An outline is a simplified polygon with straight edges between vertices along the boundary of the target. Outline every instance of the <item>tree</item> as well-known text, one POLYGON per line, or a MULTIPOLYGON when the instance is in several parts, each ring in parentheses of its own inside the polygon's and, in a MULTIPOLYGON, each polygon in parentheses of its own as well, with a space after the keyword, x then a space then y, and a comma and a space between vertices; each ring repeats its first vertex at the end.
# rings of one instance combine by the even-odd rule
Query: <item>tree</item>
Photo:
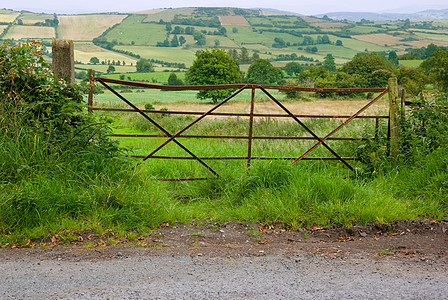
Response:
POLYGON ((250 66, 247 73, 247 82, 254 84, 280 84, 283 78, 283 74, 281 70, 275 67, 268 61, 264 59, 258 59, 252 64, 250 66))
POLYGON ((359 55, 355 57, 350 61, 345 64, 341 67, 341 71, 351 75, 357 74, 362 78, 363 82, 361 87, 365 88, 376 87, 381 87, 386 86, 389 78, 393 75, 396 70, 392 63, 383 56, 377 53, 364 53, 366 54, 359 55))
POLYGON ((289 76, 293 76, 294 75, 302 72, 303 71, 303 67, 299 63, 295 62, 289 62, 285 67, 284 69, 289 76))
POLYGON ((336 70, 336 66, 334 58, 332 55, 333 54, 327 54, 327 55, 324 59, 323 67, 328 71, 333 72, 337 71, 336 70))
POLYGON ((343 44, 341 40, 336 40, 336 41, 335 45, 338 46, 343 46, 343 44))
POLYGON ((109 65, 109 66, 107 70, 107 74, 109 74, 115 72, 115 67, 113 65, 109 65))
POLYGON ((215 48, 219 47, 220 46, 220 42, 217 38, 216 40, 215 38, 214 43, 215 48))
POLYGON ((179 41, 176 34, 175 36, 174 34, 174 36, 171 41, 170 43, 171 47, 178 47, 179 45, 179 41))
POLYGON ((137 72, 146 73, 152 72, 154 71, 154 67, 153 66, 148 60, 144 59, 140 59, 136 64, 136 70, 137 72))
POLYGON ((421 65, 421 69, 425 71, 431 81, 432 80, 436 84, 444 91, 448 91, 448 51, 442 50, 443 49, 438 49, 433 52, 433 56, 426 59, 421 65))
POLYGON ((99 64, 99 59, 96 57, 91 57, 90 59, 90 63, 93 63, 95 66, 98 62, 99 64))
MULTIPOLYGON (((242 79, 238 66, 234 60, 223 50, 214 48, 210 50, 203 50, 196 53, 196 57, 186 75, 187 80, 189 84, 198 85, 231 84, 234 83, 241 83, 242 79)), ((229 96, 232 92, 229 88, 224 90, 202 90, 197 93, 197 98, 205 100, 210 98, 212 102, 215 103, 229 96)))
POLYGON ((389 61, 390 61, 396 66, 398 66, 399 62, 398 57, 395 51, 390 51, 388 55, 388 57, 389 61))
POLYGON ((180 36, 179 39, 179 43, 181 47, 183 44, 185 44, 186 40, 184 37, 185 36, 180 36))
POLYGON ((194 40, 195 40, 197 45, 201 46, 206 44, 206 37, 202 32, 198 31, 194 31, 193 36, 194 40))
POLYGON ((168 85, 183 85, 183 81, 177 77, 178 76, 174 73, 171 73, 168 79, 168 85))
POLYGON ((238 33, 238 28, 234 27, 232 29, 232 33, 238 33))

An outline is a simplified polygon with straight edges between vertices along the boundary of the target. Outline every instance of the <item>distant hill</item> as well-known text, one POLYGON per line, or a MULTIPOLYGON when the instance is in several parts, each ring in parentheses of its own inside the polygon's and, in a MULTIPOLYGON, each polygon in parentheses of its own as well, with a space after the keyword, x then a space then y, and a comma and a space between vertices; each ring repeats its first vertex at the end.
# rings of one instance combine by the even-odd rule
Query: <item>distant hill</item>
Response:
POLYGON ((363 19, 373 21, 403 20, 407 19, 414 20, 437 20, 448 19, 448 9, 443 9, 441 10, 427 10, 410 14, 396 13, 383 13, 361 12, 332 12, 324 14, 318 15, 316 17, 322 17, 326 15, 328 17, 335 20, 344 20, 360 22, 363 19))

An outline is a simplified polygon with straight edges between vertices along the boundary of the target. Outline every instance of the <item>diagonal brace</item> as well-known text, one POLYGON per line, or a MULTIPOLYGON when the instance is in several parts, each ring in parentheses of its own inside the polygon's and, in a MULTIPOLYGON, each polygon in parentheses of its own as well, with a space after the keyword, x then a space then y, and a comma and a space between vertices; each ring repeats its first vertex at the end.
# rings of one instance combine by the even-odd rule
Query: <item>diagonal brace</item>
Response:
POLYGON ((321 144, 322 144, 326 145, 323 142, 329 138, 343 127, 349 123, 360 114, 373 104, 384 95, 387 93, 388 89, 385 89, 384 91, 375 98, 368 103, 357 112, 352 115, 345 121, 336 128, 330 133, 326 136, 321 139, 307 151, 295 160, 292 164, 294 164, 302 159, 311 152, 317 147, 321 144))
POLYGON ((330 147, 326 144, 324 139, 322 139, 318 136, 302 122, 293 114, 282 104, 266 90, 262 87, 259 88, 273 101, 281 108, 291 117, 297 122, 307 131, 317 140, 319 141, 319 145, 321 144, 323 145, 335 156, 351 170, 353 171, 353 169, 350 164, 349 164, 339 155, 330 147))
MULTIPOLYGON (((121 95, 104 82, 100 79, 98 81, 114 94, 140 114, 144 117, 164 133, 169 136, 171 137, 169 141, 173 141, 190 155, 193 157, 205 167, 212 173, 219 178, 219 174, 217 173, 201 159, 184 146, 178 141, 174 139, 175 137, 166 130, 141 110, 121 95)), ((142 160, 145 161, 149 156, 142 160)), ((139 165, 138 163, 136 166, 139 165)))
MULTIPOLYGON (((208 111, 203 114, 197 119, 175 134, 174 135, 170 135, 171 137, 164 143, 144 158, 143 161, 144 161, 151 157, 152 156, 169 143, 174 140, 176 142, 175 138, 179 136, 184 132, 201 120, 208 115, 221 106, 234 97, 246 88, 246 86, 245 86, 240 89, 208 111)), ((200 160, 199 157, 198 160, 200 160)))

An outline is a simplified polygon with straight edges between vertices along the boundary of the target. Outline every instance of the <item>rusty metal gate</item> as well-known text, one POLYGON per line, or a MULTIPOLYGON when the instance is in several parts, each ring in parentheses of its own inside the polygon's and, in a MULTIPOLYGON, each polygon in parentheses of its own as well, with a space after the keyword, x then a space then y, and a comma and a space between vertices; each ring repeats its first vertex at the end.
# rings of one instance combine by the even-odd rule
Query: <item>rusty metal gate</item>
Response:
MULTIPOLYGON (((190 86, 171 86, 97 77, 93 77, 90 71, 90 85, 88 105, 89 112, 98 111, 137 112, 161 131, 164 135, 111 134, 115 137, 167 138, 167 140, 147 155, 143 156, 131 155, 142 160, 138 164, 149 159, 162 159, 195 160, 204 166, 218 179, 219 174, 207 164, 205 160, 246 160, 249 168, 252 160, 291 160, 293 165, 302 160, 338 160, 351 170, 354 168, 347 162, 356 158, 352 157, 342 157, 325 142, 331 140, 357 140, 361 138, 345 137, 333 137, 334 134, 356 118, 375 119, 377 129, 379 119, 389 119, 389 115, 360 116, 366 110, 381 98, 388 92, 388 88, 349 88, 339 89, 329 88, 325 89, 252 84, 237 84, 190 86), (157 110, 147 110, 139 108, 112 88, 109 84, 114 84, 142 88, 155 89, 167 91, 205 90, 218 89, 237 89, 234 93, 206 112, 157 110), (353 114, 349 115, 302 115, 294 114, 272 95, 268 90, 332 93, 338 92, 351 93, 370 92, 379 94, 353 114), (200 157, 196 155, 180 142, 178 138, 197 138, 240 139, 247 140, 247 156, 213 157, 200 157), (226 116, 249 117, 249 128, 247 136, 185 135, 186 131, 207 116, 226 116), (257 139, 300 140, 315 140, 315 144, 302 154, 295 157, 258 157, 252 156, 252 142, 257 139), (291 118, 307 131, 312 136, 308 137, 266 136, 253 136, 253 129, 254 117, 291 118), (200 116, 175 134, 170 133, 146 113, 193 115, 200 116), (126 109, 114 108, 101 108, 93 106, 93 90, 94 82, 98 82, 130 107, 126 109), (214 112, 220 107, 246 89, 251 90, 250 109, 249 113, 214 112), (312 118, 345 119, 342 123, 324 137, 319 137, 299 118, 312 118), (282 110, 285 114, 266 114, 254 113, 256 90, 259 90, 282 110), (190 156, 161 156, 156 154, 169 143, 174 143, 187 152, 190 156), (311 157, 307 156, 320 145, 324 146, 333 156, 329 157, 311 157)), ((182 181, 210 179, 208 178, 178 178, 174 179, 159 179, 166 181, 182 181)))

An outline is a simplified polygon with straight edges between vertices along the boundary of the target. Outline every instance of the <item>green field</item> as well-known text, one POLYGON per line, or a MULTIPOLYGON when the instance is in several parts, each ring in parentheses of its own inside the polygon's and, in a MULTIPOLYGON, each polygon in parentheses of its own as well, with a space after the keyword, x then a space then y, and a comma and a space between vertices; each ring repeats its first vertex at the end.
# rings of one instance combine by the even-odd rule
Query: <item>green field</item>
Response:
MULTIPOLYGON (((142 81, 153 82, 162 83, 166 84, 171 73, 172 72, 152 72, 148 73, 129 73, 125 75, 125 80, 142 81)), ((176 76, 181 80, 185 80, 185 76, 186 72, 175 72, 176 76)), ((109 75, 105 75, 104 77, 116 79, 120 79, 121 74, 113 74, 109 75)))
POLYGON ((410 68, 415 68, 419 67, 422 62, 422 60, 400 60, 399 63, 400 66, 402 66, 410 68))
POLYGON ((160 60, 168 62, 173 62, 184 63, 188 66, 191 64, 195 57, 195 53, 197 49, 192 48, 188 49, 180 48, 171 48, 147 46, 116 46, 116 49, 120 50, 129 51, 133 53, 138 54, 143 58, 160 60))
POLYGON ((14 11, 2 9, 0 9, 0 23, 11 23, 21 14, 19 13, 14 11))
POLYGON ((156 24, 150 23, 142 23, 146 16, 142 15, 133 15, 124 20, 121 24, 109 31, 106 36, 106 39, 111 42, 115 40, 127 45, 129 45, 133 42, 137 45, 155 46, 157 42, 161 42, 165 40, 166 34, 165 25, 156 24))

